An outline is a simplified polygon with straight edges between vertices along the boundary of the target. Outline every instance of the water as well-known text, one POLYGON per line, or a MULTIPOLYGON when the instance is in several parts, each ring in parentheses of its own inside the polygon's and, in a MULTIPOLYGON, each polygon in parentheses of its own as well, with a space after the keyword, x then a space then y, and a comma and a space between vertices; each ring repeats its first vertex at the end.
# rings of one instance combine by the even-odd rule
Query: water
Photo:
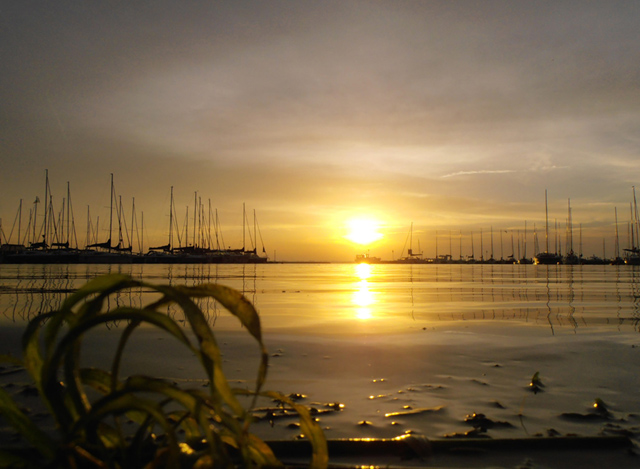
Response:
MULTIPOLYGON (((193 285, 208 282, 221 283, 242 291, 256 306, 262 317, 265 330, 272 332, 295 331, 299 333, 372 334, 421 328, 448 321, 466 321, 470 324, 505 321, 539 326, 554 334, 565 332, 580 333, 585 330, 608 329, 624 332, 638 332, 640 316, 640 268, 626 266, 448 265, 267 264, 257 265, 0 265, 0 325, 19 324, 43 312, 58 308, 67 294, 95 276, 116 272, 128 274, 148 282, 193 285)), ((115 299, 116 304, 142 305, 145 293, 140 290, 115 299)), ((215 318, 221 313, 213 302, 201 306, 215 318)))
MULTIPOLYGON (((323 408, 324 403, 342 402, 344 410, 321 418, 327 438, 362 437, 390 438, 411 430, 433 438, 465 434, 470 428, 464 417, 477 412, 504 424, 488 430, 488 436, 510 438, 552 434, 613 435, 623 432, 640 443, 640 404, 636 398, 640 380, 640 267, 624 266, 441 265, 270 264, 255 265, 0 265, 0 353, 19 352, 19 332, 30 318, 59 307, 69 293, 97 275, 119 272, 153 283, 191 285, 214 281, 240 290, 259 310, 270 359, 267 389, 307 395, 306 404, 323 408), (613 413, 607 420, 571 420, 561 414, 588 414, 596 397, 604 400, 613 413), (543 393, 529 393, 529 381, 537 371, 545 385, 543 393), (419 409, 415 415, 402 415, 408 409, 419 409)), ((184 354, 150 327, 131 340, 122 373, 148 373, 199 387, 204 375, 190 352, 184 354)), ((236 320, 210 299, 199 303, 211 321, 223 353, 225 374, 235 383, 249 383, 256 376, 257 348, 236 320)), ((105 334, 92 337, 82 356, 103 366, 121 328, 115 323, 105 334)), ((265 439, 291 439, 297 435, 285 422, 255 424, 254 431, 265 439)), ((142 306, 152 299, 148 289, 138 288, 111 298, 107 306, 142 306)), ((180 310, 168 307, 166 312, 184 325, 180 310)))

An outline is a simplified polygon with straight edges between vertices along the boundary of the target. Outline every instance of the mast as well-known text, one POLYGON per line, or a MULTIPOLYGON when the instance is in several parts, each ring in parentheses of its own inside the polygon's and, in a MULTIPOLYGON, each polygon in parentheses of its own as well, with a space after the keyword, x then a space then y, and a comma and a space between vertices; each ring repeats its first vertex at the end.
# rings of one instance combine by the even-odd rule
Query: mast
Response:
POLYGON ((475 260, 474 247, 473 235, 473 231, 471 231, 471 258, 475 260))
POLYGON ((640 244, 640 237, 639 230, 640 226, 639 223, 640 223, 639 219, 637 202, 636 197, 635 186, 632 186, 633 192, 634 215, 633 224, 634 222, 635 228, 635 234, 634 247, 638 247, 640 244))
POLYGON ((36 198, 34 202, 33 229, 33 234, 32 243, 36 243, 37 241, 36 234, 36 230, 37 210, 37 206, 39 202, 40 204, 40 200, 38 196, 36 196, 36 198))
POLYGON ((618 222, 617 211, 617 207, 614 207, 615 215, 615 247, 614 249, 616 258, 620 258, 619 241, 618 222))
POLYGON ((173 243, 172 239, 173 215, 173 186, 171 186, 170 208, 169 223, 169 250, 172 250, 173 243))
POLYGON ((70 244, 70 237, 71 239, 70 232, 71 210, 70 193, 70 184, 68 180, 67 185, 67 237, 66 242, 70 244))
POLYGON ((112 236, 113 214, 113 206, 114 188, 113 177, 113 173, 111 173, 111 185, 110 206, 110 214, 109 235, 109 251, 111 248, 112 240, 112 236))
MULTIPOLYGON (((438 258, 438 230, 436 230, 435 239, 435 252, 436 262, 438 258)), ((409 255, 411 255, 411 251, 409 251, 409 255)))
POLYGON ((491 249, 490 256, 490 260, 493 260, 494 258, 494 248, 493 235, 493 231, 492 226, 491 224, 490 231, 490 239, 491 249))
POLYGON ((134 228, 135 212, 135 197, 133 197, 132 200, 132 209, 131 226, 131 230, 130 247, 132 247, 133 243, 134 228))
POLYGON ((20 237, 21 232, 21 228, 22 208, 22 199, 20 199, 19 206, 18 225, 18 244, 22 244, 21 241, 21 235, 20 237))
POLYGON ((87 205, 87 229, 85 247, 91 244, 90 237, 90 230, 91 222, 90 211, 90 207, 91 206, 87 205))
POLYGON ((197 220, 198 208, 197 191, 195 191, 194 196, 194 212, 193 219, 194 223, 193 244, 194 249, 196 248, 197 244, 196 240, 197 232, 197 220))
POLYGON ((48 191, 49 187, 48 178, 48 169, 45 169, 45 176, 46 174, 45 181, 45 211, 43 225, 43 241, 46 245, 47 226, 48 210, 48 191))
POLYGON ((243 238, 242 249, 244 253, 246 247, 245 238, 245 221, 246 215, 245 208, 245 204, 243 201, 243 238))
POLYGON ((549 244, 548 225, 548 206, 547 191, 545 188, 545 252, 549 253, 549 244))

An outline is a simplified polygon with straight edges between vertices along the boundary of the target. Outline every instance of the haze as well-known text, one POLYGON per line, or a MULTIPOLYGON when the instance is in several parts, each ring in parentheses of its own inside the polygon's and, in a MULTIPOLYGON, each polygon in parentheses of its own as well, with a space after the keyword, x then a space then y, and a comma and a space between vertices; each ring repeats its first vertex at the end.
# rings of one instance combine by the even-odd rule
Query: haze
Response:
POLYGON ((106 226, 110 195, 110 173, 127 212, 134 197, 136 210, 144 213, 146 246, 166 243, 171 186, 182 217, 196 194, 218 210, 226 244, 240 246, 243 204, 256 212, 267 253, 279 260, 348 261, 364 249, 384 258, 399 257, 411 225, 424 253, 434 255, 436 230, 442 237, 441 252, 448 251, 448 233, 463 237, 465 252, 470 232, 512 233, 544 224, 544 190, 548 189, 550 217, 564 227, 570 197, 574 229, 581 224, 585 254, 612 254, 617 206, 624 247, 633 186, 640 181, 640 3, 627 1, 268 1, 143 1, 119 3, 61 0, 54 2, 4 2, 0 8, 0 217, 7 236, 22 198, 24 224, 35 197, 44 197, 44 173, 48 168, 55 208, 61 203, 69 180, 79 239, 84 240, 87 207, 106 226), (382 237, 363 247, 347 237, 353 219, 373 220, 382 237))

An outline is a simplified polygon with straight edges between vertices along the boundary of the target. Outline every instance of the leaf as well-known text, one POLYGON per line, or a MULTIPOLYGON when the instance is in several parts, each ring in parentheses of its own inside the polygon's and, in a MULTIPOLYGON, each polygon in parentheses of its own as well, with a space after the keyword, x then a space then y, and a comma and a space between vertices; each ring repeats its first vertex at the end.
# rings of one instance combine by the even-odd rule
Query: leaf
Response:
POLYGON ((55 453, 55 443, 33 422, 20 410, 10 395, 4 389, 0 387, 0 412, 5 420, 40 452, 45 458, 50 459, 54 457, 55 453))
POLYGON ((286 396, 276 392, 270 391, 263 391, 260 395, 280 401, 292 407, 300 415, 300 427, 302 432, 309 440, 312 446, 312 459, 310 463, 310 468, 319 469, 328 467, 328 448, 325 436, 322 430, 315 420, 311 416, 308 410, 305 406, 296 403, 286 396))

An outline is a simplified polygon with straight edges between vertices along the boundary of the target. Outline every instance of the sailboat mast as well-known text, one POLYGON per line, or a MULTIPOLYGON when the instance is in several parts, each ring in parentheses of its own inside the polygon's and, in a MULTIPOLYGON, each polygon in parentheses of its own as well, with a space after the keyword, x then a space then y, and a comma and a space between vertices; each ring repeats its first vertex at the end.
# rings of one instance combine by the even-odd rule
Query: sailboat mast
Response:
POLYGON ((111 173, 111 184, 110 205, 110 215, 109 236, 109 249, 111 249, 112 239, 113 216, 113 202, 114 192, 113 173, 111 173))
POLYGON ((43 226, 43 240, 46 244, 47 227, 48 205, 48 191, 49 187, 48 178, 48 169, 46 169, 45 172, 45 208, 43 226))
POLYGON ((194 194, 194 216, 193 214, 194 220, 194 226, 193 243, 193 247, 196 248, 197 244, 196 240, 197 232, 197 217, 198 209, 197 194, 197 190, 194 194))
POLYGON ((131 231, 130 246, 131 248, 133 244, 134 234, 134 230, 135 210, 135 197, 133 197, 132 200, 132 208, 131 227, 131 231))
POLYGON ((436 261, 438 258, 438 230, 436 230, 435 237, 435 255, 436 261))
POLYGON ((19 206, 18 226, 18 244, 21 244, 21 235, 20 237, 21 232, 21 228, 22 208, 22 199, 20 199, 19 206))
POLYGON ((633 224, 634 222, 635 228, 635 235, 634 246, 637 247, 640 245, 640 236, 638 232, 640 227, 640 223, 639 219, 637 202, 636 197, 635 186, 632 186, 633 190, 634 215, 633 224))
POLYGON ((171 186, 170 206, 169 225, 169 250, 172 250, 173 243, 172 239, 173 223, 173 203, 174 205, 173 198, 173 186, 171 186))
POLYGON ((36 195, 36 198, 34 202, 33 223, 33 236, 32 243, 36 243, 37 241, 36 234, 36 230, 37 210, 37 206, 40 201, 38 197, 36 195))
POLYGON ((617 211, 617 207, 614 207, 615 217, 615 254, 616 258, 620 258, 619 242, 618 221, 617 211))
POLYGON ((473 239, 473 232, 472 230, 470 234, 471 246, 471 258, 475 260, 474 242, 473 239))
POLYGON ((246 216, 245 207, 245 203, 243 203, 243 244, 242 242, 243 247, 242 249, 244 252, 246 247, 245 238, 245 222, 246 216))
MULTIPOLYGON (((68 180, 67 185, 67 238, 65 242, 70 243, 70 237, 71 239, 70 232, 71 210, 70 193, 70 184, 68 180)), ((74 226, 74 230, 75 232, 75 228, 74 226)))
POLYGON ((548 225, 548 206, 547 191, 545 188, 545 244, 545 252, 549 253, 549 244, 548 225))

